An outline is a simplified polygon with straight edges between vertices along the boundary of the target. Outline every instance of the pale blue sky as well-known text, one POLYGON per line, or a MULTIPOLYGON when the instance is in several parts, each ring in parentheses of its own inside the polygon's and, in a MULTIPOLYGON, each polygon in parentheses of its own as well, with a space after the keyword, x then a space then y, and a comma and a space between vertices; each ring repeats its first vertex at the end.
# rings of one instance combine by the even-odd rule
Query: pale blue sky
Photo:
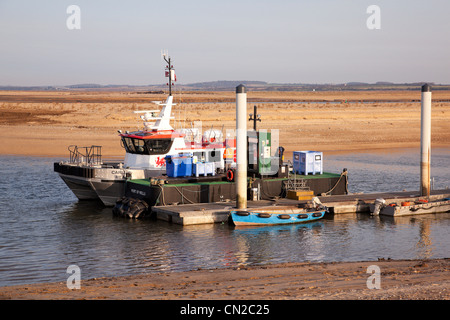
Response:
POLYGON ((84 83, 144 85, 164 83, 164 65, 160 57, 161 49, 167 49, 173 58, 179 83, 188 83, 219 80, 254 80, 282 83, 341 83, 353 81, 375 82, 380 81, 405 82, 425 81, 450 84, 450 0, 401 0, 395 1, 335 0, 295 0, 239 0, 214 1, 200 0, 143 1, 81 0, 0 0, 0 85, 64 85, 84 83), (66 27, 67 7, 73 3, 81 8, 81 30, 70 30, 66 27), (367 6, 377 4, 381 10, 381 30, 369 30, 365 24, 370 15, 366 13, 367 6))

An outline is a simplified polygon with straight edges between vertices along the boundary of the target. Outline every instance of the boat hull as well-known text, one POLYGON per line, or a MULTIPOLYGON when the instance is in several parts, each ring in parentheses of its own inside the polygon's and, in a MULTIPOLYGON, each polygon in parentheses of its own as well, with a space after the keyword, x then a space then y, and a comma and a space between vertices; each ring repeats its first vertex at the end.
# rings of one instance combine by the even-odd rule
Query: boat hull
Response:
POLYGON ((121 198, 124 194, 126 180, 124 179, 109 181, 103 181, 99 179, 92 178, 88 178, 59 174, 61 178, 79 200, 100 200, 106 206, 114 206, 117 200, 121 198))
POLYGON ((419 215, 426 214, 441 213, 450 212, 450 200, 444 199, 443 200, 430 202, 421 204, 415 204, 407 206, 386 206, 382 208, 379 214, 387 216, 400 216, 419 215))
POLYGON ((102 202, 106 206, 114 206, 119 199, 123 197, 124 193, 126 180, 122 180, 108 181, 91 181, 92 186, 98 196, 102 202))
MULTIPOLYGON (((128 178, 145 178, 154 174, 152 170, 136 169, 124 169, 120 167, 118 163, 106 163, 102 166, 94 166, 78 165, 67 163, 54 163, 54 169, 79 200, 89 200, 100 199, 105 206, 114 206, 117 200, 124 196, 125 184, 128 178)), ((159 173, 161 171, 154 171, 159 173)))
POLYGON ((239 226, 273 225, 290 224, 305 223, 318 220, 323 218, 327 210, 319 210, 321 211, 291 213, 281 212, 283 211, 268 213, 270 212, 252 211, 248 211, 245 213, 241 211, 231 211, 231 219, 234 225, 239 226))
POLYGON ((90 180, 82 177, 67 175, 59 173, 59 175, 69 188, 79 200, 98 200, 99 198, 97 194, 93 188, 92 184, 90 180))

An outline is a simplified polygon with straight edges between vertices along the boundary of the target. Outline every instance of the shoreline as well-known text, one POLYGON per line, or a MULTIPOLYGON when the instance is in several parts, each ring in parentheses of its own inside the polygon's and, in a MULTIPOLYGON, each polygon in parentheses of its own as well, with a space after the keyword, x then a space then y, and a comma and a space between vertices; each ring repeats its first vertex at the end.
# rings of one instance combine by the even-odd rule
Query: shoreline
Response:
MULTIPOLYGON (((354 154, 365 153, 372 153, 376 154, 381 153, 394 152, 415 151, 420 152, 420 146, 413 146, 405 145, 407 146, 375 147, 371 148, 365 147, 349 149, 331 150, 321 149, 321 151, 329 155, 349 154, 356 153, 354 154)), ((68 154, 47 154, 20 153, 8 153, 0 152, 0 156, 21 157, 51 158, 61 158, 68 159, 68 154)), ((107 156, 104 160, 123 160, 125 156, 125 152, 121 155, 113 154, 107 156)), ((433 152, 433 149, 445 149, 450 151, 450 143, 448 144, 441 144, 432 146, 431 152, 433 152)), ((295 150, 287 150, 287 152, 291 152, 295 150)))
MULTIPOLYGON (((330 155, 358 153, 371 153, 402 152, 407 150, 420 152, 420 144, 413 144, 407 143, 403 144, 399 143, 394 145, 383 144, 369 146, 365 145, 353 145, 349 147, 340 149, 333 147, 315 148, 330 155)), ((29 151, 19 148, 13 152, 5 152, 5 150, 0 148, 0 156, 25 157, 60 158, 69 158, 69 152, 64 153, 47 151, 45 152, 35 152, 29 151)), ((105 160, 117 160, 124 159, 125 155, 125 150, 121 153, 108 153, 104 156, 105 160)), ((450 153, 450 142, 448 143, 442 143, 432 144, 431 152, 435 149, 448 149, 450 153)), ((285 149, 285 153, 291 153, 298 150, 285 149)), ((71 142, 67 141, 67 146, 69 146, 71 142)), ((1 132, 1 125, 0 130, 1 132)))
POLYGON ((318 262, 286 263, 256 266, 243 266, 231 268, 207 269, 179 272, 163 272, 152 274, 86 279, 81 279, 80 289, 68 289, 66 282, 39 283, 35 284, 0 287, 0 299, 7 300, 137 300, 287 300, 450 300, 450 257, 441 259, 389 260, 346 262, 318 262), (376 266, 380 269, 379 288, 375 285, 376 281, 372 281, 375 274, 372 266, 376 266), (372 285, 372 289, 368 289, 368 280, 372 285))

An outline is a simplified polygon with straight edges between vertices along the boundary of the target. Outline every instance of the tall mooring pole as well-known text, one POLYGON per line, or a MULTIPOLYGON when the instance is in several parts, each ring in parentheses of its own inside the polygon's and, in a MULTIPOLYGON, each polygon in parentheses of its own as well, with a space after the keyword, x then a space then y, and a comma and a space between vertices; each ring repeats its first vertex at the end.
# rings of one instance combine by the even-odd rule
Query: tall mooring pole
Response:
POLYGON ((431 142, 431 86, 424 84, 421 89, 421 171, 420 175, 421 183, 421 189, 420 187, 421 196, 429 197, 430 193, 430 164, 431 142))
POLYGON ((246 87, 242 84, 236 87, 236 209, 247 209, 247 98, 246 87))

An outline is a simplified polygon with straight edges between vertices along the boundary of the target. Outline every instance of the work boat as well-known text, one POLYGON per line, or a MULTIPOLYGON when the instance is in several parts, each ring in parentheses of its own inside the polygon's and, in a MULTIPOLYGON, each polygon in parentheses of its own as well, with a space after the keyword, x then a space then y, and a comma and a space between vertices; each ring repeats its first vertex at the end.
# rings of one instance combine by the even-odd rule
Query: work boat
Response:
MULTIPOLYGON (((162 107, 161 110, 133 111, 137 113, 143 113, 140 117, 144 122, 144 129, 133 132, 123 132, 119 130, 122 145, 125 150, 125 158, 123 162, 102 161, 101 146, 80 147, 74 146, 69 147, 70 157, 68 161, 59 162, 54 164, 54 169, 76 196, 79 200, 92 199, 100 199, 107 206, 114 206, 117 200, 124 195, 126 181, 132 179, 148 179, 152 177, 159 177, 166 173, 166 157, 189 154, 199 161, 213 162, 215 171, 224 173, 225 167, 224 155, 226 144, 224 140, 222 131, 214 129, 207 130, 201 135, 199 128, 191 128, 175 130, 170 124, 173 101, 171 86, 169 87, 169 95, 164 103, 153 102, 162 107)), ((171 85, 174 73, 169 59, 164 58, 168 63, 169 85, 171 85)))

